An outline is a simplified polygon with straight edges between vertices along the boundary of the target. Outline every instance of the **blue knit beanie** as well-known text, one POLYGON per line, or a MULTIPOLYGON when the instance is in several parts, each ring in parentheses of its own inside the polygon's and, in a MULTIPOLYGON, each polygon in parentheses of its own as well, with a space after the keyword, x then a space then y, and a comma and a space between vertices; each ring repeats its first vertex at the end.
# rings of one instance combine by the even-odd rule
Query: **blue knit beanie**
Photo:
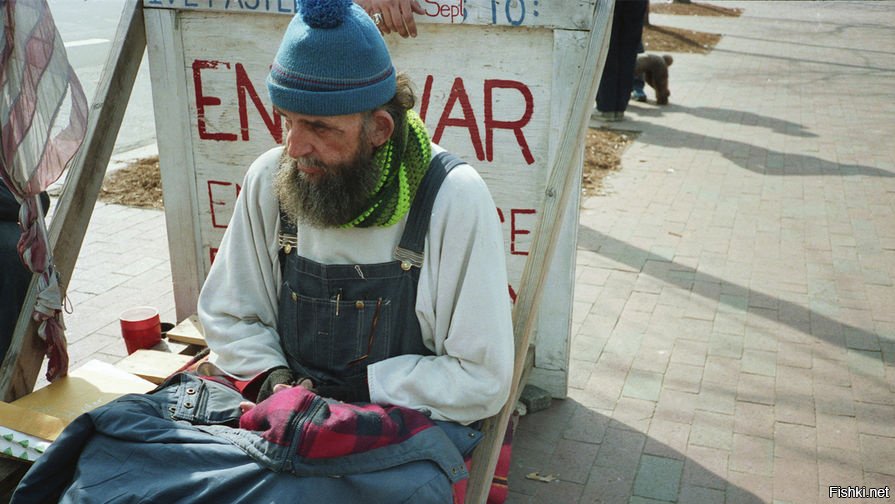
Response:
POLYGON ((386 103, 394 96, 396 89, 395 70, 385 43, 376 26, 366 12, 350 0, 296 0, 298 11, 287 28, 267 79, 269 94, 274 105, 284 110, 303 114, 323 116, 350 114, 374 109, 386 103))

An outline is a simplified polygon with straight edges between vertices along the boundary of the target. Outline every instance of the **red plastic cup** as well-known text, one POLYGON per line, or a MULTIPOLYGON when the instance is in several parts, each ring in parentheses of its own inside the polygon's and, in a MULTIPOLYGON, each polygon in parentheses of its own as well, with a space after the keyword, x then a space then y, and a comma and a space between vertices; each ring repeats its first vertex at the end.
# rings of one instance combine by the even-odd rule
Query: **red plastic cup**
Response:
POLYGON ((161 326, 159 314, 157 309, 152 307, 144 306, 127 309, 119 316, 122 335, 125 342, 128 354, 133 354, 136 350, 151 348, 161 342, 161 326))

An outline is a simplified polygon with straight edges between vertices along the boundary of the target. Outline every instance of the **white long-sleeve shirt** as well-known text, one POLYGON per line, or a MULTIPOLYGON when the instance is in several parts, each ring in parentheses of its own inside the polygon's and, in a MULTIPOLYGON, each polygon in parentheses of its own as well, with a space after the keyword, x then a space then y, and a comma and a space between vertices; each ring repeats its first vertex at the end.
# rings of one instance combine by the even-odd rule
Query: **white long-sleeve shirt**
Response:
MULTIPOLYGON (((415 309, 420 325, 424 344, 434 352, 435 356, 403 355, 386 359, 368 366, 368 383, 372 402, 430 410, 433 418, 467 424, 497 413, 508 397, 513 368, 514 350, 503 240, 495 205, 483 180, 472 167, 463 163, 448 174, 435 201, 427 235, 415 309)), ((287 366, 277 331, 278 298, 281 283, 278 253, 279 210, 273 184, 282 147, 261 154, 248 170, 230 222, 200 295, 198 312, 211 352, 211 362, 223 372, 239 379, 248 379, 276 366, 287 366)), ((299 224, 297 254, 322 264, 367 264, 391 261, 406 223, 406 218, 392 227, 350 228, 318 228, 299 224)), ((433 144, 433 155, 444 150, 433 144)))

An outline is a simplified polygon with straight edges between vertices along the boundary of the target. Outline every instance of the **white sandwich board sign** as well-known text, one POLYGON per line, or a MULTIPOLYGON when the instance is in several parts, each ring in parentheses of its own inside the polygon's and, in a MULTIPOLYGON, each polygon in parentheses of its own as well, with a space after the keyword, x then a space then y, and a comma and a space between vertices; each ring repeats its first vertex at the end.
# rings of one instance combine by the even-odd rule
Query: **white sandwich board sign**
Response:
MULTIPOLYGON (((385 36, 397 69, 410 75, 417 91, 417 107, 434 141, 468 161, 483 175, 494 197, 505 238, 510 284, 507 289, 514 299, 544 198, 546 184, 562 132, 570 126, 573 85, 581 73, 596 0, 421 0, 427 14, 417 16, 419 36, 413 39, 385 36)), ((176 305, 179 319, 194 313, 198 294, 228 223, 244 174, 255 157, 282 141, 283 125, 267 98, 265 78, 285 28, 296 11, 294 0, 143 0, 176 305)), ((568 206, 540 306, 531 382, 562 398, 566 395, 574 275, 578 198, 576 193, 568 206)), ((580 156, 570 169, 581 170, 580 156)))

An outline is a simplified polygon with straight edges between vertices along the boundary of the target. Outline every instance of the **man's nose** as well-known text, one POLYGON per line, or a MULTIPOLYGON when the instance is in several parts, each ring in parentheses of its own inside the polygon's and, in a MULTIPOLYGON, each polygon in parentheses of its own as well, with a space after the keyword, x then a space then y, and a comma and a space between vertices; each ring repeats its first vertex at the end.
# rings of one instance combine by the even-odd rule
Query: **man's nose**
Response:
POLYGON ((286 138, 286 152, 290 157, 295 158, 306 156, 312 153, 313 149, 310 143, 306 140, 305 135, 301 134, 300 129, 292 127, 288 132, 286 138))

